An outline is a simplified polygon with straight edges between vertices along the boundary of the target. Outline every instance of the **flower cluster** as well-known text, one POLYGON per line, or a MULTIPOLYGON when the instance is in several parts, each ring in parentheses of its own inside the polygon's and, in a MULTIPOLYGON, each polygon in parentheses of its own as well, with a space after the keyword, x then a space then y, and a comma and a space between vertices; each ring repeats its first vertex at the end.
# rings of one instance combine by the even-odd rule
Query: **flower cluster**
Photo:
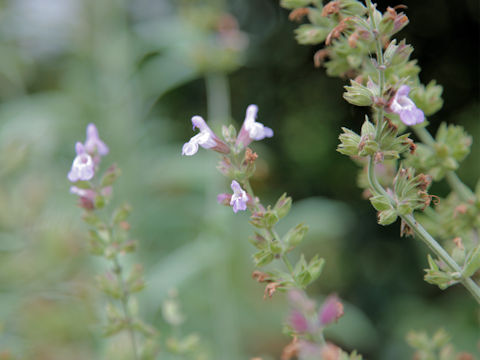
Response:
POLYGON ((109 149, 105 143, 100 138, 96 127, 92 122, 87 126, 86 135, 86 139, 85 143, 77 142, 75 146, 76 156, 74 160, 70 171, 67 176, 70 181, 74 183, 80 181, 89 181, 94 177, 96 169, 100 161, 100 157, 108 154, 109 149))
MULTIPOLYGON (((215 133, 207 124, 203 118, 199 116, 192 117, 193 130, 198 129, 199 133, 194 136, 186 143, 182 146, 182 155, 191 156, 198 152, 199 146, 204 148, 213 150, 227 156, 237 157, 239 153, 243 150, 249 151, 248 146, 253 141, 259 141, 273 136, 273 130, 256 121, 258 107, 252 104, 248 106, 243 124, 237 138, 233 129, 224 128, 224 141, 219 138, 215 133)), ((243 211, 247 209, 247 203, 253 204, 253 199, 249 197, 238 181, 233 179, 231 183, 233 194, 219 194, 217 200, 219 203, 231 206, 234 212, 243 211)), ((232 175, 235 171, 235 167, 230 159, 226 156, 219 166, 224 174, 232 175)), ((244 164, 241 164, 237 170, 245 170, 257 159, 250 150, 250 155, 245 158, 244 164)))

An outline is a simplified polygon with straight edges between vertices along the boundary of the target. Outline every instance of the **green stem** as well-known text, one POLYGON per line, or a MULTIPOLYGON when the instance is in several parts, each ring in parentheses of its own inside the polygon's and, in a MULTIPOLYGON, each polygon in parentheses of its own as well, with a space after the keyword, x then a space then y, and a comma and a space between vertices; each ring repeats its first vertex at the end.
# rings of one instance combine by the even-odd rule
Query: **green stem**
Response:
POLYGON ((127 326, 127 330, 132 347, 133 359, 138 360, 139 358, 137 347, 136 339, 134 330, 132 326, 132 317, 129 310, 128 305, 130 295, 127 289, 125 281, 123 277, 123 270, 118 259, 118 255, 115 255, 112 260, 114 265, 114 271, 118 278, 120 283, 122 294, 120 301, 121 302, 122 308, 127 326))
POLYGON ((230 91, 228 79, 226 75, 221 73, 210 73, 205 76, 205 80, 207 97, 208 121, 212 127, 217 127, 228 122, 231 113, 230 106, 230 91))
MULTIPOLYGON (((408 215, 402 216, 402 219, 407 223, 409 227, 413 229, 418 237, 453 271, 461 275, 462 271, 461 267, 454 260, 433 237, 424 229, 422 225, 417 222, 412 214, 408 215)), ((461 277, 459 280, 463 285, 471 294, 480 305, 480 286, 473 281, 470 277, 461 277)))
MULTIPOLYGON (((454 171, 448 171, 445 176, 448 183, 451 188, 458 196, 462 201, 470 201, 475 199, 475 195, 470 188, 463 183, 458 176, 454 171)), ((435 140, 429 132, 425 127, 413 126, 412 128, 417 136, 424 144, 428 146, 433 150, 435 149, 435 140)))
MULTIPOLYGON (((232 353, 237 353, 240 346, 238 341, 239 335, 235 325, 238 321, 236 298, 232 296, 230 276, 230 264, 234 255, 234 250, 228 244, 223 247, 215 265, 212 269, 212 290, 217 296, 213 296, 212 308, 216 316, 212 317, 214 334, 219 343, 217 357, 222 358, 229 358, 232 353)), ((230 89, 228 76, 221 72, 211 72, 204 75, 206 94, 208 123, 216 133, 230 118, 230 89)), ((206 188, 207 201, 205 208, 205 224, 209 224, 205 231, 210 239, 215 239, 220 242, 227 236, 229 218, 223 218, 222 212, 216 201, 216 196, 224 186, 224 180, 211 171, 206 188)))
MULTIPOLYGON (((381 99, 383 96, 385 85, 385 67, 381 40, 378 35, 379 33, 375 19, 374 15, 375 7, 372 5, 371 0, 367 0, 366 2, 372 27, 371 31, 372 35, 375 39, 376 54, 377 62, 378 75, 379 95, 381 99)), ((384 110, 383 106, 379 106, 377 110, 376 133, 376 137, 377 139, 381 132, 380 130, 382 122, 383 122, 384 110)))
MULTIPOLYGON (((400 216, 415 233, 432 251, 440 259, 449 267, 451 271, 461 274, 462 269, 455 261, 443 248, 425 229, 422 225, 417 222, 412 214, 400 216)), ((370 156, 368 167, 368 178, 370 185, 374 191, 387 197, 394 208, 396 207, 396 203, 393 199, 378 182, 374 169, 374 162, 370 156)), ((480 305, 480 287, 469 277, 465 278, 461 277, 459 280, 472 295, 480 305)))
MULTIPOLYGON (((430 234, 417 222, 412 214, 401 217, 422 241, 453 271, 461 275, 462 270, 456 262, 430 234)), ((378 29, 374 17, 374 7, 371 0, 366 0, 366 2, 372 27, 371 31, 375 38, 376 52, 379 80, 380 96, 383 96, 383 90, 385 86, 385 79, 384 74, 385 68, 382 50, 381 40, 378 36, 378 29)), ((369 156, 368 165, 368 180, 373 191, 386 197, 395 209, 397 205, 396 202, 385 190, 378 181, 375 171, 375 166, 373 158, 369 156)), ((459 280, 472 295, 480 305, 480 287, 470 278, 465 278, 461 277, 459 280)), ((419 138, 426 144, 430 146, 434 146, 435 142, 426 129, 422 128, 414 128, 418 133, 419 138)), ((380 133, 381 124, 383 120, 383 107, 379 107, 377 115, 376 132, 376 138, 380 133)), ((455 178, 451 175, 455 188, 459 190, 459 196, 464 195, 465 189, 460 186, 463 185, 457 177, 455 178)))

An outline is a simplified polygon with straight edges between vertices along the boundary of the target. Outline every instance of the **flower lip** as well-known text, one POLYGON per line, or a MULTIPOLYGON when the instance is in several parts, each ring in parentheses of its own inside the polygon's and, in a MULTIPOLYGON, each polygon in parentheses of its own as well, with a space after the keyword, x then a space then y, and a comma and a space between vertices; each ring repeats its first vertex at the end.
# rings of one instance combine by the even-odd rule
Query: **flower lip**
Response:
POLYGON ((86 130, 86 134, 85 149, 90 155, 94 155, 97 151, 99 156, 104 156, 108 154, 109 150, 108 146, 100 139, 97 127, 93 123, 89 123, 86 130))
POLYGON ((248 196, 245 191, 241 188, 240 184, 235 180, 233 180, 231 184, 231 188, 234 192, 232 196, 230 202, 230 204, 233 208, 233 210, 236 214, 239 210, 243 211, 247 209, 248 196))
POLYGON ((424 121, 425 118, 422 110, 416 107, 415 103, 408 97, 411 88, 407 85, 402 85, 397 91, 391 100, 387 109, 389 111, 395 113, 399 115, 401 121, 406 125, 410 126, 418 124, 424 121))
POLYGON ((91 156, 85 151, 85 147, 81 142, 77 142, 75 147, 77 155, 74 160, 70 171, 67 177, 72 182, 76 182, 80 180, 85 181, 91 180, 93 178, 95 171, 95 167, 94 162, 91 156))

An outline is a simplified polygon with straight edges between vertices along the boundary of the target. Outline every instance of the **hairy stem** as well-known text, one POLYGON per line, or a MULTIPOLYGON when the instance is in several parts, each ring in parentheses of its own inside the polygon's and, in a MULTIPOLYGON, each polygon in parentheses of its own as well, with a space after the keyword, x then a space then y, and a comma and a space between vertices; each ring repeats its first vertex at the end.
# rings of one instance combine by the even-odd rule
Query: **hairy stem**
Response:
MULTIPOLYGON (((463 278, 461 275, 462 269, 448 253, 444 249, 415 219, 412 213, 401 217, 415 233, 431 250, 439 258, 454 272, 459 274, 460 278, 459 280, 472 295, 480 305, 480 287, 470 278, 463 278)), ((366 0, 368 10, 372 28, 370 28, 375 39, 378 75, 380 92, 380 96, 383 96, 383 90, 385 87, 385 79, 384 74, 385 68, 382 50, 382 45, 381 40, 378 36, 377 24, 375 24, 374 15, 375 8, 372 4, 371 0, 366 0)), ((379 183, 375 171, 375 166, 373 158, 369 156, 368 169, 368 180, 371 187, 376 193, 387 197, 394 208, 397 206, 396 202, 379 183)), ((435 142, 429 133, 423 128, 415 129, 420 133, 419 137, 429 146, 433 146, 435 142)), ((378 138, 381 127, 380 125, 383 121, 383 107, 379 107, 377 113, 376 134, 378 138)), ((465 195, 464 190, 459 184, 464 186, 457 177, 458 181, 455 184, 455 190, 461 190, 459 196, 465 195)))

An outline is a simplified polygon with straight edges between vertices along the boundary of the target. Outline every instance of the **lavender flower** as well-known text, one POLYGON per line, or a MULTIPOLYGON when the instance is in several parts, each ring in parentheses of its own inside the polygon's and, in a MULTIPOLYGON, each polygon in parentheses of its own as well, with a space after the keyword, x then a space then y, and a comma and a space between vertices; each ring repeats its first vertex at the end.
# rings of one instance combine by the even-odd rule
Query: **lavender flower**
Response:
POLYGON ((321 309, 319 315, 319 321, 321 325, 327 325, 333 322, 338 320, 343 314, 343 304, 341 303, 336 295, 330 295, 325 301, 321 309))
POLYGON ((247 208, 248 197, 246 193, 241 187, 239 183, 235 180, 233 180, 231 184, 231 187, 234 192, 232 196, 230 201, 230 205, 232 206, 235 213, 240 210, 245 211, 247 208))
POLYGON ((201 131, 197 135, 193 136, 189 141, 183 145, 182 151, 182 155, 191 156, 198 152, 198 147, 200 146, 206 149, 211 149, 221 153, 228 154, 230 151, 229 147, 222 141, 217 137, 215 133, 211 130, 202 117, 198 116, 194 116, 192 119, 193 129, 197 128, 201 131))
POLYGON ((97 195, 95 191, 90 189, 83 189, 75 186, 71 186, 70 189, 70 193, 89 200, 93 201, 97 195))
POLYGON ((80 180, 87 181, 93 178, 95 171, 95 166, 94 162, 92 158, 86 151, 85 146, 80 142, 76 142, 76 153, 77 155, 74 160, 70 171, 67 177, 72 182, 76 182, 80 180))
POLYGON ((273 137, 273 131, 271 128, 267 127, 262 124, 255 121, 257 116, 258 108, 257 106, 252 104, 248 106, 245 119, 237 139, 237 145, 241 143, 245 147, 249 145, 253 140, 261 140, 267 137, 273 137))
POLYGON ((420 123, 424 121, 424 115, 423 111, 416 107, 415 103, 408 97, 410 91, 410 87, 406 85, 402 85, 398 90, 390 102, 388 110, 399 115, 402 122, 406 125, 411 126, 420 123))
POLYGON ((95 124, 91 123, 87 125, 86 134, 86 140, 84 145, 86 150, 90 155, 94 155, 96 151, 100 156, 104 156, 108 154, 109 150, 108 146, 100 139, 98 131, 95 124))

